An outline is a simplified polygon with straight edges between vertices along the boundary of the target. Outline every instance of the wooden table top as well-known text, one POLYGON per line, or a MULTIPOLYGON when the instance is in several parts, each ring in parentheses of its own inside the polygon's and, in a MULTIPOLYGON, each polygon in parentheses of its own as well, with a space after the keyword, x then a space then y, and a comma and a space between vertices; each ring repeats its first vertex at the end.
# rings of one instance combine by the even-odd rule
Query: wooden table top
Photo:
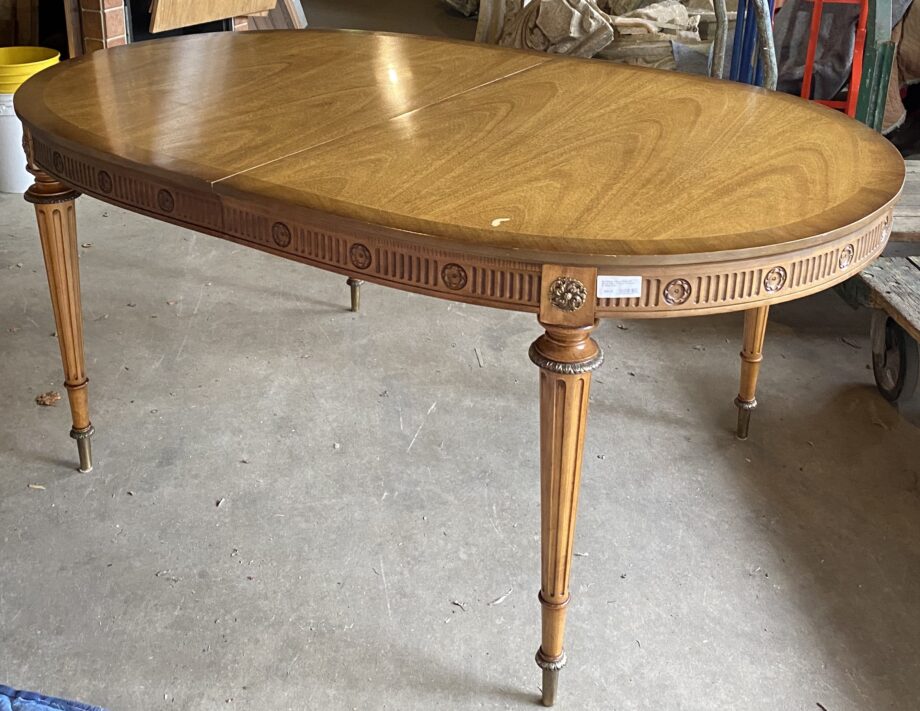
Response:
MULTIPOLYGON (((254 231, 274 229, 280 215, 284 230, 313 229, 380 235, 438 250, 523 262, 588 265, 613 274, 659 266, 730 262, 754 268, 763 260, 852 243, 858 261, 874 253, 875 243, 861 248, 861 238, 888 219, 875 242, 887 240, 891 210, 904 180, 904 161, 885 139, 837 112, 782 94, 696 76, 437 39, 346 31, 273 32, 187 36, 131 45, 60 64, 28 81, 16 95, 15 107, 32 138, 35 163, 81 191, 175 222, 244 242, 249 219, 254 231)), ((286 250, 285 237, 250 236, 268 250, 286 250)), ((351 270, 348 260, 332 266, 351 270)))

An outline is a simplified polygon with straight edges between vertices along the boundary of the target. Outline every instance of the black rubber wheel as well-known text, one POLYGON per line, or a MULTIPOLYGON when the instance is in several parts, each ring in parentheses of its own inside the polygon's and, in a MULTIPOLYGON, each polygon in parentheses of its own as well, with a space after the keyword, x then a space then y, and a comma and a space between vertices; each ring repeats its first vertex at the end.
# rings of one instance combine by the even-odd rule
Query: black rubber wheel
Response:
POLYGON ((917 409, 920 405, 914 402, 920 399, 915 397, 920 373, 920 350, 916 341, 899 325, 883 311, 876 311, 873 315, 871 330, 873 370, 878 390, 889 401, 910 409, 917 409))

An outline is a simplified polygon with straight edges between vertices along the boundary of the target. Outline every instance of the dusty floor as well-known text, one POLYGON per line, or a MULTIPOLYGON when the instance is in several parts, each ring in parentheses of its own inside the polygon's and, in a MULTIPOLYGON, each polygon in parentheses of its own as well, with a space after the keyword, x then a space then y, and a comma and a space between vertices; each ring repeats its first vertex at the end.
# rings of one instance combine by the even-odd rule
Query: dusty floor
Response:
MULTIPOLYGON (((79 210, 81 261, 97 465, 92 474, 77 474, 66 406, 38 407, 34 396, 61 384, 60 365, 31 207, 15 195, 0 197, 0 397, 5 415, 0 437, 0 669, 3 682, 103 704, 114 710, 249 707, 292 709, 531 709, 540 679, 531 658, 538 642, 537 373, 525 354, 539 327, 532 316, 459 305, 368 285, 361 315, 348 313, 343 279, 133 215, 83 197, 79 210)), ((658 322, 604 322, 598 336, 609 358, 595 380, 587 444, 562 708, 577 709, 885 709, 914 711, 920 698, 920 463, 920 433, 876 394, 870 377, 866 318, 830 294, 775 309, 752 438, 743 444, 731 435, 740 320, 738 315, 658 322)))
POLYGON ((404 32, 434 36, 450 36, 455 38, 472 40, 475 34, 476 18, 467 18, 455 11, 440 0, 302 0, 309 26, 317 28, 342 28, 404 32))
MULTIPOLYGON (((66 406, 38 407, 34 396, 61 385, 59 358, 32 210, 17 196, 0 196, 0 555, 0 682, 76 698, 121 711, 165 709, 530 709, 538 696, 538 542, 537 373, 525 353, 539 331, 534 317, 460 305, 367 286, 361 315, 348 313, 345 280, 81 198, 79 216, 86 330, 97 465, 93 474, 77 474, 66 406)), ((569 664, 563 673, 559 709, 916 711, 920 703, 920 433, 877 395, 872 382, 866 314, 851 311, 832 293, 774 309, 752 438, 743 444, 732 436, 741 318, 737 315, 676 321, 604 323, 597 334, 608 355, 593 390, 568 631, 569 664)), ((374 14, 374 3, 348 4, 377 18, 352 22, 332 0, 306 4, 313 24, 401 28, 393 12, 374 14)), ((473 26, 416 1, 431 29, 450 34, 473 26)))

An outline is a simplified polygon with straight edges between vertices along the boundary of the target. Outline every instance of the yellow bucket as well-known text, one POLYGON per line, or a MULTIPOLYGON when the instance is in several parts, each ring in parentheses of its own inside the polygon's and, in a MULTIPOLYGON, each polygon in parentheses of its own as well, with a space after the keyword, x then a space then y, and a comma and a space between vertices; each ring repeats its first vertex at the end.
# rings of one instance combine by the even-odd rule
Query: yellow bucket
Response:
POLYGON ((0 47, 0 94, 14 94, 18 87, 34 74, 53 65, 59 61, 60 55, 58 51, 40 47, 0 47))

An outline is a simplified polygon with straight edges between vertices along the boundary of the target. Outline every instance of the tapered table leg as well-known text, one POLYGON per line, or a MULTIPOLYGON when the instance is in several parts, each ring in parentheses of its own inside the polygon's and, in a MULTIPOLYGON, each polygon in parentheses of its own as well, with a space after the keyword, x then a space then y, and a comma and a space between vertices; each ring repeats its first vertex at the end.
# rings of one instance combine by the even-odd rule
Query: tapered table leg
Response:
POLYGON ((359 311, 360 307, 361 286, 365 283, 363 280, 354 279, 349 277, 346 282, 350 288, 351 294, 351 311, 355 312, 359 311))
POLYGON ((763 306, 746 311, 744 321, 743 345, 741 353, 741 372, 739 393, 735 401, 738 411, 738 417, 736 433, 738 438, 743 440, 748 437, 751 413, 757 405, 756 394, 757 381, 763 356, 763 349, 767 324, 769 307, 763 306))
POLYGON ((567 606, 570 598, 569 583, 591 374, 602 362, 603 356, 599 346, 590 336, 594 326, 569 327, 544 325, 546 333, 534 342, 530 350, 530 358, 540 369, 541 503, 541 590, 539 596, 542 607, 542 643, 536 655, 536 662, 543 671, 543 705, 553 706, 556 695, 559 672, 566 662, 563 640, 567 606))
POLYGON ((83 331, 75 211, 75 200, 80 194, 41 172, 34 169, 35 181, 23 197, 34 204, 50 291, 73 425, 70 433, 77 443, 81 473, 92 471, 91 440, 94 430, 90 421, 83 344, 83 331))

